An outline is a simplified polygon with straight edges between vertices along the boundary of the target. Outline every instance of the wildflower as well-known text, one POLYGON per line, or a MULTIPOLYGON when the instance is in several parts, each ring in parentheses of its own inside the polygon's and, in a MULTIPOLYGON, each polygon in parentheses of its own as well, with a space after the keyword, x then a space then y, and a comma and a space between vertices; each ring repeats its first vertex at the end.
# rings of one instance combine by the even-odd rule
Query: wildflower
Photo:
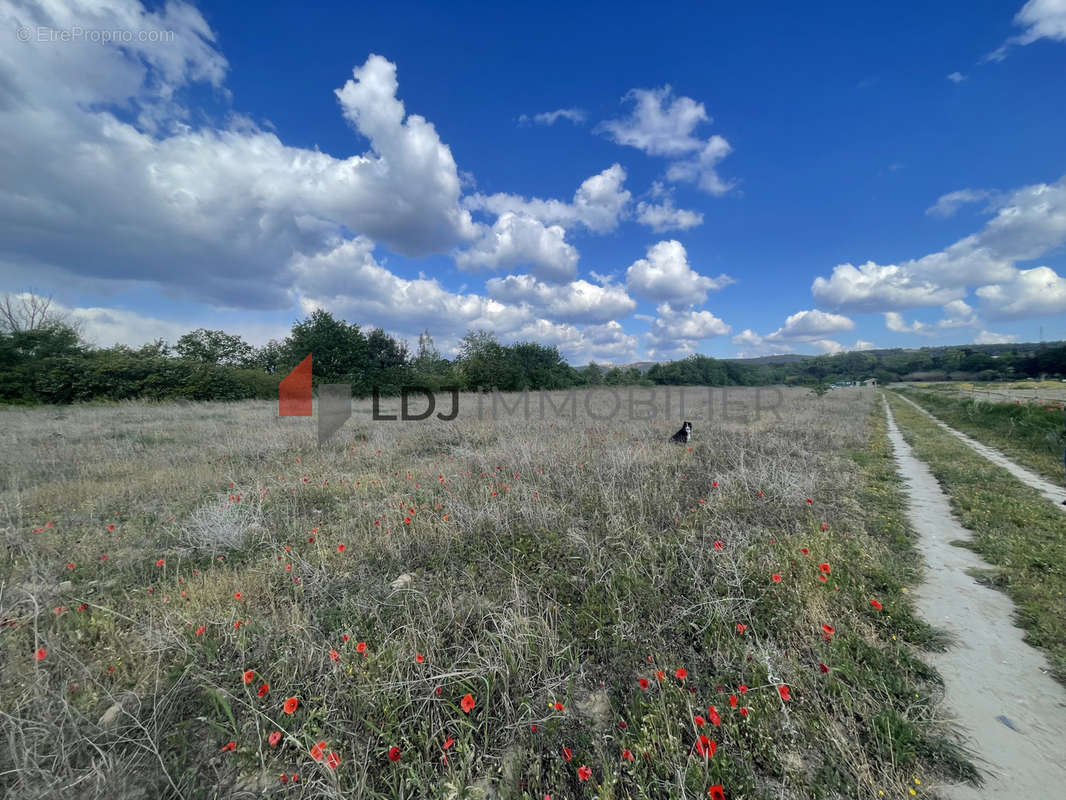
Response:
POLYGON ((234 599, 239 600, 243 599, 242 598, 242 593, 240 592, 235 592, 234 595, 234 599))
POLYGON ((356 651, 360 653, 364 653, 366 649, 366 643, 363 641, 359 641, 356 646, 356 651))
POLYGON ((821 572, 827 574, 831 573, 831 569, 829 563, 822 563, 818 565, 821 572))
POLYGON ((717 550, 721 551, 723 548, 723 542, 719 540, 716 540, 713 544, 714 548, 717 550))
POLYGON ((195 632, 196 637, 197 636, 202 636, 206 630, 206 626, 202 625, 200 626, 199 626, 195 632))
POLYGON ((876 599, 871 599, 870 604, 874 609, 878 610, 882 610, 883 608, 882 604, 876 599))
POLYGON ((114 531, 115 527, 113 524, 109 524, 107 528, 108 531, 114 531))
POLYGON ((68 562, 67 567, 68 570, 74 570, 75 566, 74 562, 68 562))
POLYGON ((295 712, 299 704, 298 697, 290 697, 284 702, 283 709, 284 713, 292 715, 295 712))
POLYGON ((827 624, 823 624, 822 628, 827 638, 832 636, 836 632, 832 625, 827 624))
POLYGON ((345 544, 342 543, 337 546, 337 551, 338 553, 342 553, 344 552, 346 548, 345 544))
POLYGON ((335 662, 339 661, 339 652, 335 649, 331 649, 329 652, 329 656, 331 660, 335 662))
POLYGON ((710 722, 716 726, 721 726, 721 719, 719 714, 714 706, 710 706, 708 709, 708 715, 710 722))
POLYGON ((736 629, 738 634, 743 635, 748 627, 746 624, 736 623, 736 629))
POLYGON ((700 735, 696 743, 695 748, 698 754, 706 758, 712 757, 716 751, 716 742, 712 740, 706 735, 700 735))
POLYGON ((622 757, 624 760, 635 761, 634 757, 631 751, 627 749, 623 749, 622 753, 622 757))
POLYGON ((641 690, 646 690, 649 688, 650 684, 648 680, 644 678, 640 678, 638 681, 638 684, 641 690))
POLYGON ((395 762, 400 761, 402 754, 400 748, 396 746, 389 747, 388 756, 391 762, 395 762))
POLYGON ((821 522, 821 531, 826 532, 828 527, 827 523, 823 522, 822 524, 821 522))
POLYGON ((725 800, 725 794, 722 785, 717 784, 709 787, 708 792, 709 797, 713 800, 725 800))
POLYGON ((820 582, 826 583, 827 579, 825 575, 821 573, 819 573, 817 577, 820 582))
POLYGON ((157 567, 161 567, 165 565, 165 559, 161 558, 157 560, 156 565, 157 567))
POLYGON ((235 751, 236 745, 235 741, 230 741, 223 745, 220 751, 225 752, 230 752, 235 751))
POLYGON ((422 654, 418 653, 420 654, 416 654, 415 658, 416 662, 417 663, 421 664, 425 662, 425 658, 422 654))
POLYGON ((789 687, 786 685, 780 685, 777 687, 780 696, 783 701, 787 701, 791 700, 790 691, 789 687))
POLYGON ((556 701, 552 707, 557 711, 561 712, 565 710, 565 706, 560 702, 556 701))
POLYGON ((706 725, 706 721, 704 717, 700 715, 696 715, 694 718, 694 722, 697 727, 702 727, 706 725))
POLYGON ((577 774, 580 781, 586 781, 590 779, 592 774, 591 769, 584 765, 578 767, 577 774))
POLYGON ((778 583, 780 583, 782 579, 780 574, 776 573, 775 572, 772 576, 772 578, 773 582, 778 583))
POLYGON ((687 676, 687 671, 683 668, 678 668, 675 672, 675 677, 679 680, 684 680, 687 676))
POLYGON ((804 555, 809 555, 809 549, 805 547, 804 547, 799 551, 804 555))
POLYGON ((101 554, 100 559, 101 561, 105 562, 108 560, 108 556, 105 554, 101 554))
POLYGON ((665 675, 663 671, 660 670, 656 672, 656 677, 659 682, 663 681, 665 677, 665 675))
POLYGON ((570 748, 565 745, 562 749, 562 755, 565 761, 569 762, 572 758, 572 752, 570 748))
POLYGON ((326 741, 320 741, 312 746, 309 753, 313 760, 318 761, 322 760, 324 753, 323 751, 326 746, 326 741))
POLYGON ((738 686, 738 690, 739 694, 743 695, 747 693, 748 689, 747 685, 742 684, 738 686))
POLYGON ((242 679, 245 684, 248 684, 252 682, 254 678, 254 671, 249 669, 243 672, 242 679))
POLYGON ((434 692, 437 697, 441 696, 443 691, 443 687, 439 685, 435 687, 434 692))
POLYGON ((36 659, 38 662, 42 661, 46 658, 47 654, 47 650, 43 647, 37 649, 35 655, 36 659))
POLYGON ((475 698, 469 693, 462 698, 460 705, 462 709, 465 713, 469 714, 475 705, 475 698))
POLYGON ((454 743, 454 738, 448 737, 442 745, 442 750, 448 750, 454 743))
POLYGON ((813 504, 813 500, 810 498, 806 498, 806 502, 809 504, 813 504))
POLYGON ((819 667, 821 672, 824 673, 828 673, 831 669, 826 665, 824 663, 820 663, 819 667))
POLYGON ((735 695, 730 695, 729 699, 729 703, 732 708, 736 708, 738 703, 738 697, 735 695))
POLYGON ((267 683, 263 683, 259 688, 257 692, 258 697, 263 698, 269 691, 269 686, 267 683))
POLYGON ((330 751, 326 758, 326 762, 330 769, 334 770, 338 767, 339 763, 339 757, 334 751, 330 751))
POLYGON ((748 715, 749 709, 746 707, 742 707, 738 709, 738 711, 741 715, 745 717, 748 715))
POLYGON ((269 735, 268 740, 270 746, 274 747, 278 744, 282 737, 282 731, 274 731, 269 735))

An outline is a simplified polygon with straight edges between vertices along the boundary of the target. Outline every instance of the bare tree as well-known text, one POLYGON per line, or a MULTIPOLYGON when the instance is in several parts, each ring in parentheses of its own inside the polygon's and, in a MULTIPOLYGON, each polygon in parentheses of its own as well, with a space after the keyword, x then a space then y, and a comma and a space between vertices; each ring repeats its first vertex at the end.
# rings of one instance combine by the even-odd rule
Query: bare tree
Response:
POLYGON ((67 314, 56 309, 51 296, 42 296, 31 290, 19 293, 6 292, 0 299, 0 331, 9 333, 36 330, 61 324, 77 328, 67 314))

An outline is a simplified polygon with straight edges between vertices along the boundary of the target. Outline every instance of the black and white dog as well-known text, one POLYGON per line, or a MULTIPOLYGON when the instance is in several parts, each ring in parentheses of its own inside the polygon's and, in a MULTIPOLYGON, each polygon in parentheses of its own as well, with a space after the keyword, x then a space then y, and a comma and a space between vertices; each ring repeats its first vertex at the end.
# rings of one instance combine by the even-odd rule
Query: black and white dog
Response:
POLYGON ((680 444, 688 444, 691 438, 692 425, 690 421, 685 421, 681 429, 674 434, 671 438, 671 441, 680 444))

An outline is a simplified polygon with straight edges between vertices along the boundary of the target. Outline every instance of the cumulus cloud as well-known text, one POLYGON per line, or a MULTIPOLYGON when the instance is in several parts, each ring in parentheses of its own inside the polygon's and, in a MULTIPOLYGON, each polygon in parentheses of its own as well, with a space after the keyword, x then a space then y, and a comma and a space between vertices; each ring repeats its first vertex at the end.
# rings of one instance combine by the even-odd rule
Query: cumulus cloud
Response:
POLYGON ((601 324, 627 316, 635 309, 637 304, 627 293, 624 287, 615 284, 597 285, 581 280, 560 285, 550 286, 529 275, 511 275, 504 278, 493 278, 486 283, 486 290, 491 297, 499 301, 516 304, 526 304, 547 319, 561 322, 601 324))
POLYGON ((1066 41, 1066 0, 1029 0, 1014 17, 1013 24, 1024 29, 1021 33, 1007 39, 1005 43, 987 55, 983 61, 1003 61, 1011 45, 1024 46, 1045 38, 1055 41, 1066 41))
POLYGON ((1006 344, 1016 342, 1018 339, 1017 335, 997 333, 983 330, 978 333, 974 340, 974 344, 1006 344))
POLYGON ((978 202, 991 196, 990 192, 986 190, 963 189, 951 192, 941 196, 934 205, 926 209, 926 215, 947 218, 952 216, 965 204, 978 202))
POLYGON ((459 268, 465 270, 487 269, 496 270, 527 266, 541 279, 556 282, 568 281, 576 275, 578 256, 577 250, 565 240, 565 229, 558 225, 545 226, 538 219, 509 212, 502 213, 492 227, 480 226, 483 235, 469 248, 455 253, 454 260, 459 268))
POLYGON ((721 273, 716 279, 701 275, 692 269, 687 260, 687 252, 681 243, 675 240, 665 240, 648 247, 646 258, 635 261, 626 271, 626 284, 630 291, 639 296, 658 301, 665 301, 677 307, 699 305, 705 302, 707 292, 716 291, 735 282, 730 276, 721 273))
POLYGON ((3 49, 0 61, 0 125, 5 132, 0 150, 0 259, 109 280, 137 280, 165 286, 168 292, 233 307, 281 308, 288 300, 283 278, 291 255, 327 252, 348 232, 370 236, 397 252, 414 256, 444 252, 477 234, 468 211, 459 206, 460 182, 453 156, 428 120, 407 112, 397 96, 396 66, 373 54, 336 93, 341 113, 370 144, 366 153, 340 158, 286 144, 236 112, 222 128, 185 109, 180 102, 192 84, 208 85, 224 95, 225 60, 214 46, 214 35, 198 11, 185 3, 168 3, 156 14, 134 2, 103 0, 92 4, 49 4, 47 12, 35 6, 0 5, 0 27, 13 31, 18 25, 115 29, 175 30, 175 41, 125 46, 95 42, 42 42, 3 49))
POLYGON ((713 337, 728 335, 732 330, 731 326, 708 310, 676 310, 667 303, 662 303, 656 308, 657 316, 646 335, 649 345, 648 352, 651 357, 665 358, 682 356, 696 351, 700 342, 713 337))
POLYGON ((981 301, 982 314, 991 319, 1013 319, 1066 313, 1066 280, 1049 267, 1041 266, 1030 269, 1020 270, 1011 281, 977 288, 976 293, 981 301))
POLYGON ((828 279, 820 276, 812 283, 812 293, 819 304, 839 310, 876 312, 941 305, 965 297, 967 287, 1006 283, 1014 280, 1018 272, 1014 262, 1034 259, 1066 241, 1066 177, 1054 183, 1027 186, 1004 195, 996 201, 995 214, 982 230, 958 241, 941 251, 897 265, 880 265, 870 261, 858 268, 849 263, 836 266, 828 279))
POLYGON ((955 71, 947 75, 947 79, 957 84, 962 82, 966 80, 966 76, 959 72, 955 71))
POLYGON ((672 230, 686 230, 701 225, 704 218, 702 213, 674 207, 673 198, 668 195, 659 203, 655 204, 644 201, 639 202, 636 209, 636 217, 638 222, 649 227, 655 232, 660 233, 672 230))
POLYGON ((922 335, 933 335, 933 332, 928 324, 916 320, 909 324, 905 322, 901 314, 897 312, 886 312, 884 315, 887 329, 894 332, 901 333, 910 333, 922 335))
POLYGON ((943 328, 968 327, 980 324, 971 306, 963 300, 954 300, 944 305, 943 309, 945 317, 937 323, 938 327, 943 328))
POLYGON ((784 325, 764 338, 768 341, 814 341, 821 338, 824 334, 854 329, 854 322, 846 316, 825 312, 815 309, 799 311, 787 317, 784 325))
POLYGON ((527 125, 533 123, 540 125, 552 126, 560 119, 565 119, 575 124, 580 124, 584 122, 586 118, 586 114, 582 109, 575 108, 559 109, 552 111, 539 113, 531 116, 522 114, 519 118, 519 123, 527 125))
POLYGON ((833 355, 840 353, 845 352, 846 348, 841 344, 833 340, 823 339, 809 341, 810 344, 826 354, 833 355))
POLYGON ((703 123, 711 122, 704 105, 688 97, 674 97, 671 86, 667 85, 659 89, 632 89, 622 100, 634 103, 629 116, 600 123, 595 130, 605 134, 618 144, 634 147, 654 156, 677 158, 667 169, 667 178, 672 181, 694 182, 701 189, 713 195, 725 194, 734 184, 722 180, 717 173, 717 164, 731 152, 731 147, 724 138, 716 134, 705 141, 694 134, 696 127, 703 123))
POLYGON ((618 163, 585 180, 576 191, 571 203, 554 199, 524 198, 517 195, 501 193, 486 196, 479 193, 464 198, 464 207, 470 210, 481 210, 501 215, 508 212, 520 214, 536 219, 546 225, 558 224, 568 229, 580 225, 595 233, 607 233, 615 230, 625 214, 631 199, 631 193, 624 188, 626 172, 618 163))

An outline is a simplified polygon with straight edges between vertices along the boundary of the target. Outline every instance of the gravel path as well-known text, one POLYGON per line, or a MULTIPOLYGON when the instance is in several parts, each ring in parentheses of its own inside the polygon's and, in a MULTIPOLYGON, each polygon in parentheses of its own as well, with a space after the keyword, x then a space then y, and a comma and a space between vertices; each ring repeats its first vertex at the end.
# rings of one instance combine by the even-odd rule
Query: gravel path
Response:
POLYGON ((885 400, 889 437, 895 450, 900 472, 908 486, 908 519, 917 533, 926 568, 926 582, 914 591, 918 613, 930 623, 959 637, 946 652, 925 655, 945 681, 945 708, 953 715, 987 782, 981 790, 964 784, 937 788, 948 798, 981 798, 996 797, 1045 798, 1066 795, 1066 690, 1048 676, 1048 665, 1043 654, 1024 643, 1022 631, 1013 625, 1014 606, 1005 594, 982 585, 966 574, 968 569, 989 566, 971 551, 949 543, 971 536, 952 516, 948 500, 927 466, 916 458, 905 442, 885 400))

